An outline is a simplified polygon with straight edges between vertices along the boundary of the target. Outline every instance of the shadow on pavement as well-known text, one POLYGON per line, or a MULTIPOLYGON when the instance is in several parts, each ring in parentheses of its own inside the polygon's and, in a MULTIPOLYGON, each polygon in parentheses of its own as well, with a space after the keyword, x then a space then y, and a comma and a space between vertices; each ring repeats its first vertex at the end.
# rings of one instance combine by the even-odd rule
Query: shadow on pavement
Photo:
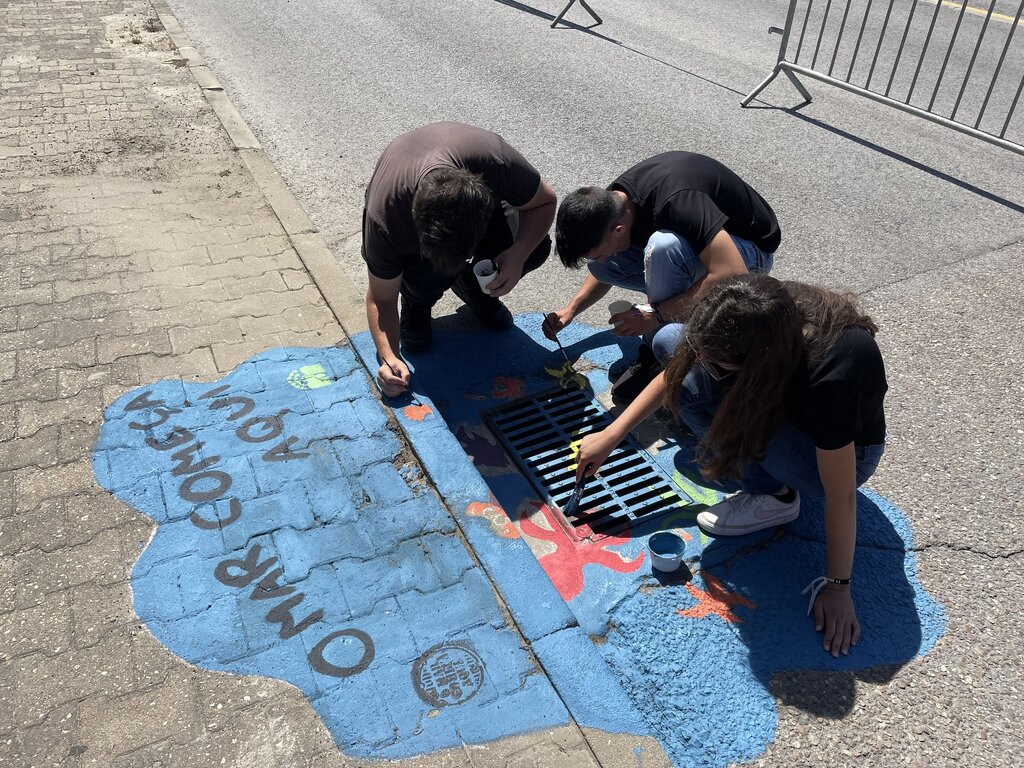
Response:
MULTIPOLYGON (((806 500, 800 518, 783 528, 730 539, 709 539, 695 525, 696 512, 719 498, 702 480, 697 484, 678 442, 666 425, 662 433, 668 441, 655 459, 697 503, 601 541, 573 541, 559 529, 555 514, 538 500, 538 494, 483 423, 483 414, 492 408, 555 385, 547 370, 565 363, 554 344, 541 337, 539 312, 517 316, 515 329, 503 333, 487 332, 459 315, 435 321, 435 350, 414 358, 414 388, 430 398, 487 483, 495 500, 524 535, 540 540, 538 559, 589 635, 608 633, 609 653, 624 655, 622 673, 656 643, 666 665, 678 664, 678 653, 710 670, 728 658, 728 668, 710 684, 718 698, 751 699, 751 713, 769 705, 772 696, 822 717, 843 718, 852 708, 856 681, 885 682, 906 662, 929 649, 944 630, 944 612, 915 581, 910 524, 902 513, 870 491, 858 493, 858 545, 853 594, 864 638, 849 656, 835 659, 824 651, 800 590, 824 569, 823 507, 820 501, 806 500), (654 574, 644 557, 646 536, 670 528, 687 538, 686 568, 675 574, 654 574)), ((560 333, 566 351, 599 394, 608 388, 608 368, 634 356, 637 343, 575 323, 560 333)), ((692 696, 690 677, 658 676, 656 685, 666 700, 680 702, 692 696)), ((651 687, 651 679, 636 678, 635 685, 651 687)))

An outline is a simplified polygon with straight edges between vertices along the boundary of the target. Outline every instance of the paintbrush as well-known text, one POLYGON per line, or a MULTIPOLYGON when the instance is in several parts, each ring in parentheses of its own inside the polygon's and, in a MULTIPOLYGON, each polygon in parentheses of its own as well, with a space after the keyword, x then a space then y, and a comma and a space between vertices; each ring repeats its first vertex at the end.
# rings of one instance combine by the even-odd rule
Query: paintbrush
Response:
MULTIPOLYGON (((553 337, 569 368, 574 374, 578 374, 562 345, 558 337, 557 333, 552 332, 553 337)), ((547 320, 545 317, 544 325, 547 325, 547 320)))
POLYGON ((563 515, 567 517, 571 517, 576 515, 579 508, 582 495, 588 479, 585 473, 590 465, 588 465, 584 471, 583 477, 576 483, 573 491, 563 509, 563 515))

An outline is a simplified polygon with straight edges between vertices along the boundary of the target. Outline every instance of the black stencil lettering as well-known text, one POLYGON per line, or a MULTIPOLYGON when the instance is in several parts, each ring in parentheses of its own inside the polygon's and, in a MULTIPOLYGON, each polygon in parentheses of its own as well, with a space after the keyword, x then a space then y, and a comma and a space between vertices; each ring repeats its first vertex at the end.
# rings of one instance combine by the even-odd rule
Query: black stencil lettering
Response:
POLYGON ((247 552, 244 559, 225 559, 218 564, 215 570, 215 577, 222 583, 228 586, 242 588, 247 586, 257 579, 261 578, 277 561, 277 557, 272 557, 260 562, 261 546, 255 543, 247 552))
POLYGON ((272 462, 287 461, 306 458, 310 456, 310 452, 294 452, 290 449, 290 445, 298 441, 298 438, 294 436, 289 436, 286 440, 282 441, 268 450, 262 456, 264 461, 272 462))
POLYGON ((133 429, 140 430, 149 430, 161 426, 169 420, 170 416, 181 412, 181 409, 176 408, 157 407, 153 409, 153 414, 157 415, 157 419, 151 423, 135 422, 130 422, 128 426, 133 429))
POLYGON ((232 478, 225 472, 217 470, 208 470, 187 477, 180 485, 178 493, 181 498, 192 503, 199 504, 210 502, 224 495, 230 488, 232 484, 232 478), (215 487, 205 491, 198 491, 194 488, 207 480, 215 481, 215 487))
POLYGON ((176 466, 172 470, 172 475, 177 476, 185 474, 193 474, 205 470, 214 465, 222 458, 218 455, 208 457, 197 463, 193 461, 193 457, 198 455, 205 443, 197 442, 172 454, 172 459, 176 462, 176 466))
POLYGON ((272 416, 268 417, 254 417, 242 424, 236 431, 237 437, 245 443, 259 443, 278 438, 283 432, 283 422, 280 416, 272 416), (260 428, 261 434, 253 434, 253 429, 262 424, 260 428))
POLYGON ((182 427, 174 427, 162 442, 152 437, 146 438, 145 442, 147 446, 158 451, 167 451, 185 444, 195 438, 192 432, 182 427))
POLYGON ((199 515, 195 509, 190 515, 191 522, 199 528, 205 530, 213 530, 227 526, 237 520, 242 515, 242 507, 238 499, 232 498, 229 502, 229 515, 222 520, 218 519, 208 520, 199 515))
POLYGON ((305 593, 299 593, 271 609, 266 615, 269 622, 280 624, 279 636, 283 639, 290 639, 321 620, 324 613, 322 609, 318 609, 296 624, 290 611, 299 605, 305 598, 305 593))
POLYGON ((310 652, 307 657, 314 670, 322 674, 340 678, 354 675, 366 669, 374 659, 375 653, 374 643, 369 635, 359 629, 346 629, 333 632, 324 637, 310 652), (341 667, 326 661, 323 654, 332 641, 343 636, 354 637, 363 644, 363 655, 355 665, 348 667, 341 667))
POLYGON ((123 409, 127 412, 132 412, 138 410, 165 405, 163 400, 150 400, 151 390, 146 390, 131 400, 123 409))
POLYGON ((283 576, 283 568, 277 568, 266 574, 262 579, 254 588, 249 599, 258 600, 266 600, 282 598, 294 592, 296 588, 290 585, 282 585, 278 584, 278 580, 283 576))
POLYGON ((200 395, 198 399, 206 399, 217 396, 221 394, 229 389, 229 385, 221 385, 210 390, 200 395))
POLYGON ((226 417, 230 422, 246 416, 254 410, 255 406, 255 402, 251 398, 238 396, 213 401, 208 408, 213 409, 217 409, 231 407, 236 405, 242 406, 226 417))

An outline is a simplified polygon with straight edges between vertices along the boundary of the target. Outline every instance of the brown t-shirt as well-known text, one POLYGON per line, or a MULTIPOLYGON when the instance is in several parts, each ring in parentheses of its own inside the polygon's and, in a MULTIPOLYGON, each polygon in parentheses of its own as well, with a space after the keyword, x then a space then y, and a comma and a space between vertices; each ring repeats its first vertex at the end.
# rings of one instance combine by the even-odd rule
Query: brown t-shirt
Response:
POLYGON ((429 171, 443 167, 458 167, 480 174, 496 200, 519 208, 536 196, 540 181, 540 174, 523 156, 495 133, 473 126, 452 122, 440 122, 421 127, 400 136, 390 143, 379 159, 366 192, 364 216, 362 256, 371 274, 383 279, 399 277, 407 266, 419 259, 419 238, 412 216, 412 202, 418 184, 429 171))

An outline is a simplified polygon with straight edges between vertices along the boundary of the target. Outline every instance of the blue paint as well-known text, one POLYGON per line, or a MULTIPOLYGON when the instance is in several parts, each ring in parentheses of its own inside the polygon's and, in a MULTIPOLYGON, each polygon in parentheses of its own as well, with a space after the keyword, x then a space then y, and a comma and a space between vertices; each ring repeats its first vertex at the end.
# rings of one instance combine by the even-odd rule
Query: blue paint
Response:
POLYGON ((593 664, 594 643, 577 627, 559 631, 534 642, 531 646, 547 673, 556 679, 575 679, 577 684, 560 689, 570 710, 580 723, 606 720, 605 730, 629 733, 644 733, 647 728, 634 705, 623 689, 618 678, 605 663, 593 664))
POLYGON ((98 482, 159 525, 131 573, 136 612, 159 640, 180 657, 208 669, 275 677, 297 686, 311 702, 343 751, 356 758, 403 758, 569 723, 568 711, 504 617, 488 580, 455 534, 455 524, 412 466, 401 462, 401 444, 388 427, 386 415, 349 348, 271 350, 248 361, 219 383, 197 385, 168 380, 124 395, 109 407, 92 459, 98 482), (444 707, 435 715, 413 686, 412 668, 423 652, 440 643, 466 643, 485 665, 480 689, 470 700, 444 707), (271 435, 265 442, 243 442, 239 430, 257 415, 269 420, 248 426, 250 438, 271 435), (190 446, 191 463, 175 476, 177 450, 190 446), (193 439, 162 451, 145 444, 169 445, 186 430, 193 439), (241 397, 226 408, 209 406, 241 397), (324 640, 317 666, 310 661, 324 640))
MULTIPOLYGON (((706 539, 695 526, 696 505, 630 531, 628 541, 608 547, 627 561, 640 556, 650 535, 668 529, 689 535, 683 555, 697 573, 689 586, 655 581, 647 568, 623 574, 597 564, 583 565, 584 589, 568 603, 575 622, 561 622, 564 629, 532 638, 534 648, 577 720, 586 725, 620 707, 607 707, 599 714, 597 703, 623 689, 632 705, 620 711, 641 712, 644 727, 656 736, 677 766, 719 766, 756 759, 774 738, 778 712, 767 686, 774 671, 807 669, 856 670, 902 664, 930 650, 945 630, 945 612, 917 583, 911 527, 904 514, 875 493, 858 493, 858 545, 853 594, 863 631, 862 641, 848 656, 836 660, 823 651, 799 591, 824 568, 823 513, 820 505, 806 500, 801 515, 777 541, 772 530, 732 539, 706 539), (606 690, 600 680, 591 684, 599 693, 588 699, 578 663, 560 661, 559 642, 567 653, 601 653, 619 680, 606 690), (700 612, 698 594, 712 590, 703 573, 715 578, 733 599, 730 622, 713 612, 701 618, 680 615, 679 611, 700 612), (604 636, 607 641, 595 646, 586 636, 604 636)), ((413 359, 415 395, 438 410, 447 426, 491 464, 480 468, 487 487, 473 486, 477 502, 491 494, 513 520, 534 491, 512 466, 502 467, 482 426, 481 412, 508 401, 494 387, 495 377, 519 377, 523 396, 553 385, 544 368, 559 368, 563 361, 555 345, 541 336, 539 314, 518 315, 515 329, 500 336, 486 331, 465 332, 436 323, 434 352, 413 359)), ((597 393, 609 388, 609 370, 619 370, 635 355, 635 345, 576 322, 559 334, 570 358, 588 361, 587 377, 597 393)), ((535 590, 536 569, 518 573, 501 562, 510 546, 483 519, 463 520, 472 544, 518 618, 532 616, 528 602, 515 596, 535 590)), ((437 424, 423 425, 399 419, 443 493, 462 498, 471 473, 452 456, 452 443, 438 438, 437 424)), ((720 494, 701 485, 671 439, 655 459, 691 496, 713 504, 720 494)), ((627 713, 622 722, 603 721, 610 730, 637 732, 627 713)), ((354 340, 365 360, 373 345, 362 336, 354 340)))
MULTIPOLYGON (((402 427, 448 506, 458 515, 463 530, 476 555, 501 594, 519 629, 536 650, 538 642, 549 648, 568 641, 547 638, 584 637, 585 643, 572 643, 572 655, 578 666, 552 662, 544 668, 578 724, 608 732, 648 736, 652 733, 615 679, 600 652, 576 629, 574 636, 561 633, 578 627, 577 616, 562 599, 523 540, 498 537, 489 521, 465 513, 470 504, 485 502, 494 494, 510 516, 515 516, 519 503, 530 494, 524 492, 522 478, 509 466, 483 478, 452 433, 462 419, 479 425, 481 410, 508 401, 480 395, 491 391, 495 371, 514 378, 537 369, 534 350, 501 341, 507 336, 487 333, 483 345, 479 334, 446 333, 437 321, 434 330, 440 336, 439 353, 412 359, 414 394, 388 400, 402 427), (421 420, 409 418, 403 408, 415 402, 430 406, 432 413, 421 420), (616 701, 615 706, 602 706, 602 701, 616 701), (438 373, 442 378, 432 386, 438 373)), ((572 325, 562 336, 570 355, 578 346, 593 349, 594 359, 608 366, 618 357, 612 350, 595 346, 591 329, 572 325)), ((368 368, 374 371, 375 349, 368 332, 355 336, 352 343, 368 368)), ((527 388, 550 388, 553 380, 543 372, 524 381, 527 388)), ((557 351, 544 358, 544 364, 556 369, 565 361, 557 351)), ((533 315, 516 318, 517 325, 532 323, 533 315)), ((592 384, 600 385, 603 371, 593 373, 592 384)), ((635 542, 633 557, 643 548, 643 542, 635 542)), ((635 351, 636 341, 625 341, 626 348, 635 351)), ((606 612, 599 631, 605 631, 606 612)))
POLYGON ((649 541, 649 546, 652 553, 666 557, 681 556, 685 549, 685 544, 681 538, 674 534, 666 532, 652 535, 649 541))

